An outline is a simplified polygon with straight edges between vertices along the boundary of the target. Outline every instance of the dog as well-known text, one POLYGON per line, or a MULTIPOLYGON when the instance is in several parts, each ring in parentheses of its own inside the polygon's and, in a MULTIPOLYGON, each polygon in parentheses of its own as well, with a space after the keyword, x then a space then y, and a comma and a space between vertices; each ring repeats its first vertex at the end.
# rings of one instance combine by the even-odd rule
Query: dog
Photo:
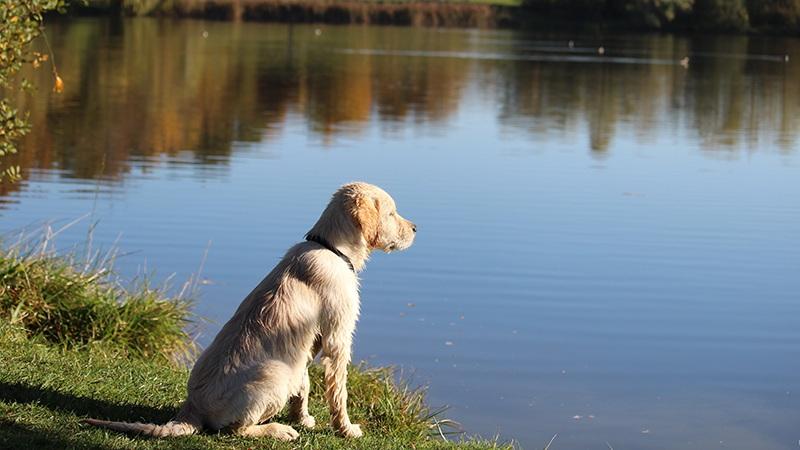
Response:
POLYGON ((289 403, 291 421, 309 429, 316 425, 308 410, 309 380, 307 368, 321 349, 324 369, 325 396, 330 410, 332 426, 341 437, 356 438, 363 434, 359 425, 351 423, 347 410, 347 367, 351 359, 352 339, 359 313, 359 274, 374 249, 389 252, 406 249, 413 244, 417 225, 398 215, 394 200, 381 188, 361 181, 342 185, 333 195, 325 210, 306 236, 306 241, 292 246, 276 266, 242 302, 235 313, 196 361, 188 380, 187 398, 174 419, 163 425, 85 419, 84 423, 119 431, 159 437, 187 435, 204 430, 229 430, 238 435, 255 437, 266 436, 281 440, 294 440, 300 435, 292 426, 278 423, 266 423, 289 403))

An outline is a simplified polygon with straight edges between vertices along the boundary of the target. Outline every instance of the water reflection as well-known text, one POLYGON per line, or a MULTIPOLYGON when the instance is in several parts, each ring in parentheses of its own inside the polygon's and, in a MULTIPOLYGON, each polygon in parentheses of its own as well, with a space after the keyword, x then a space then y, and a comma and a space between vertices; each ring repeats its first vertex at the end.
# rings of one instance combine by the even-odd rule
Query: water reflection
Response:
POLYGON ((590 151, 599 156, 608 152, 618 128, 625 126, 646 137, 655 128, 684 126, 699 137, 701 148, 713 153, 762 149, 766 144, 788 152, 795 148, 795 130, 800 123, 800 65, 782 61, 785 54, 800 61, 800 46, 796 40, 732 37, 627 36, 575 38, 573 49, 562 38, 537 39, 509 32, 478 35, 472 32, 368 27, 325 27, 318 35, 312 26, 180 22, 149 20, 119 21, 86 20, 52 24, 49 31, 68 86, 63 96, 48 92, 49 74, 42 70, 32 75, 42 88, 34 96, 19 99, 30 112, 35 132, 28 136, 15 162, 25 169, 58 169, 63 177, 117 178, 129 171, 132 160, 189 151, 173 162, 194 162, 201 169, 226 164, 233 142, 256 142, 280 133, 291 114, 299 114, 324 144, 338 137, 364 133, 375 120, 388 128, 446 126, 472 91, 496 97, 497 119, 508 131, 530 133, 534 138, 545 133, 571 133, 588 128, 590 151), (604 63, 573 58, 604 47, 604 63), (677 63, 688 55, 688 69, 677 63), (619 63, 620 59, 642 62, 637 64, 619 63))
MULTIPOLYGON (((120 273, 135 275, 144 259, 161 274, 189 275, 212 243, 204 272, 213 283, 203 286, 196 313, 211 320, 198 340, 206 344, 243 298, 318 215, 333 187, 351 179, 367 179, 387 188, 422 228, 418 243, 403 255, 375 256, 362 282, 363 303, 354 356, 377 365, 399 365, 417 373, 414 382, 429 383, 431 404, 454 406, 447 414, 473 432, 517 439, 527 448, 541 448, 558 431, 557 448, 687 448, 712 449, 722 441, 734 448, 791 448, 797 444, 798 392, 798 285, 800 213, 796 177, 800 71, 797 40, 737 37, 597 36, 530 35, 516 32, 357 27, 322 27, 143 20, 115 22, 88 20, 53 25, 50 32, 67 90, 52 96, 48 73, 37 73, 40 93, 25 99, 35 127, 18 157, 28 181, 10 186, 20 192, 0 197, 0 234, 46 220, 70 221, 86 212, 101 221, 92 242, 109 246, 123 233, 121 249, 142 253, 120 261, 120 273)), ((86 234, 77 228, 62 235, 67 244, 84 242, 86 234)))

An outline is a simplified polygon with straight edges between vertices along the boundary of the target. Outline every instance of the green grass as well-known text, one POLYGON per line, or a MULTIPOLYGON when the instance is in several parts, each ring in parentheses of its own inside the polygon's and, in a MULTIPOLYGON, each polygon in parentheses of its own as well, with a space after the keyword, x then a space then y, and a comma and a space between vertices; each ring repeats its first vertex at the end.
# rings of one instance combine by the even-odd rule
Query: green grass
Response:
POLYGON ((41 336, 50 342, 68 348, 102 345, 127 352, 132 356, 171 359, 189 356, 194 348, 186 328, 191 323, 190 301, 179 295, 174 297, 168 296, 166 287, 154 288, 144 279, 127 285, 113 275, 113 252, 102 258, 96 255, 87 260, 40 250, 45 244, 22 250, 0 250, 0 318, 26 329, 29 335, 41 336))
MULTIPOLYGON (((420 392, 401 389, 393 382, 390 371, 351 368, 348 381, 351 418, 365 429, 365 436, 357 440, 347 440, 335 436, 327 423, 329 417, 322 398, 320 367, 312 366, 312 390, 310 409, 317 419, 317 429, 308 431, 299 430, 302 436, 295 442, 280 443, 267 438, 243 438, 225 434, 205 434, 179 438, 155 439, 133 437, 82 425, 78 420, 88 417, 130 421, 165 422, 175 413, 184 396, 188 371, 162 361, 130 358, 124 354, 95 349, 73 350, 56 347, 39 338, 29 338, 25 330, 0 321, 0 413, 0 448, 71 448, 136 449, 175 448, 179 449, 228 448, 393 449, 466 448, 479 449, 503 447, 493 442, 471 440, 454 443, 435 438, 438 433, 420 392)), ((285 421, 283 414, 276 420, 285 421)))

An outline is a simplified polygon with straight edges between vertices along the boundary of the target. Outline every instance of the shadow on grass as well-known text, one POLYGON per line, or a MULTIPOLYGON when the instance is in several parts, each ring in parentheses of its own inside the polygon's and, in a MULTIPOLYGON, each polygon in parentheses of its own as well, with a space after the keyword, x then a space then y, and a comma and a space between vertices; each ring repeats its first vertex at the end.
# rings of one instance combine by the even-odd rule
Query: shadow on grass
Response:
POLYGON ((0 382, 0 401, 23 403, 36 403, 53 410, 71 413, 80 416, 86 416, 96 418, 126 421, 142 421, 152 423, 164 423, 174 416, 178 409, 173 408, 159 408, 130 404, 118 404, 107 401, 72 395, 59 392, 48 388, 36 387, 15 383, 0 382))
POLYGON ((65 433, 50 432, 39 429, 28 428, 19 424, 0 419, 0 447, 5 448, 19 448, 20 444, 24 443, 25 448, 46 449, 93 449, 104 450, 110 448, 102 445, 83 443, 78 442, 73 438, 65 433))

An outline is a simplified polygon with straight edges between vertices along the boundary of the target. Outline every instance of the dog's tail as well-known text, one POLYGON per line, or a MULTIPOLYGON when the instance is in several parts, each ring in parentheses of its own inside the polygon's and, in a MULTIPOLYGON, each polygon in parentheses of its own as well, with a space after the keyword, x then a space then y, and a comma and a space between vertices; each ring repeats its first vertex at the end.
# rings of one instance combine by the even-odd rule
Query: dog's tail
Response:
POLYGON ((163 425, 136 422, 136 423, 109 421, 94 419, 85 419, 80 422, 121 432, 157 437, 166 437, 190 435, 195 433, 200 430, 197 425, 186 421, 179 420, 171 421, 163 425))

